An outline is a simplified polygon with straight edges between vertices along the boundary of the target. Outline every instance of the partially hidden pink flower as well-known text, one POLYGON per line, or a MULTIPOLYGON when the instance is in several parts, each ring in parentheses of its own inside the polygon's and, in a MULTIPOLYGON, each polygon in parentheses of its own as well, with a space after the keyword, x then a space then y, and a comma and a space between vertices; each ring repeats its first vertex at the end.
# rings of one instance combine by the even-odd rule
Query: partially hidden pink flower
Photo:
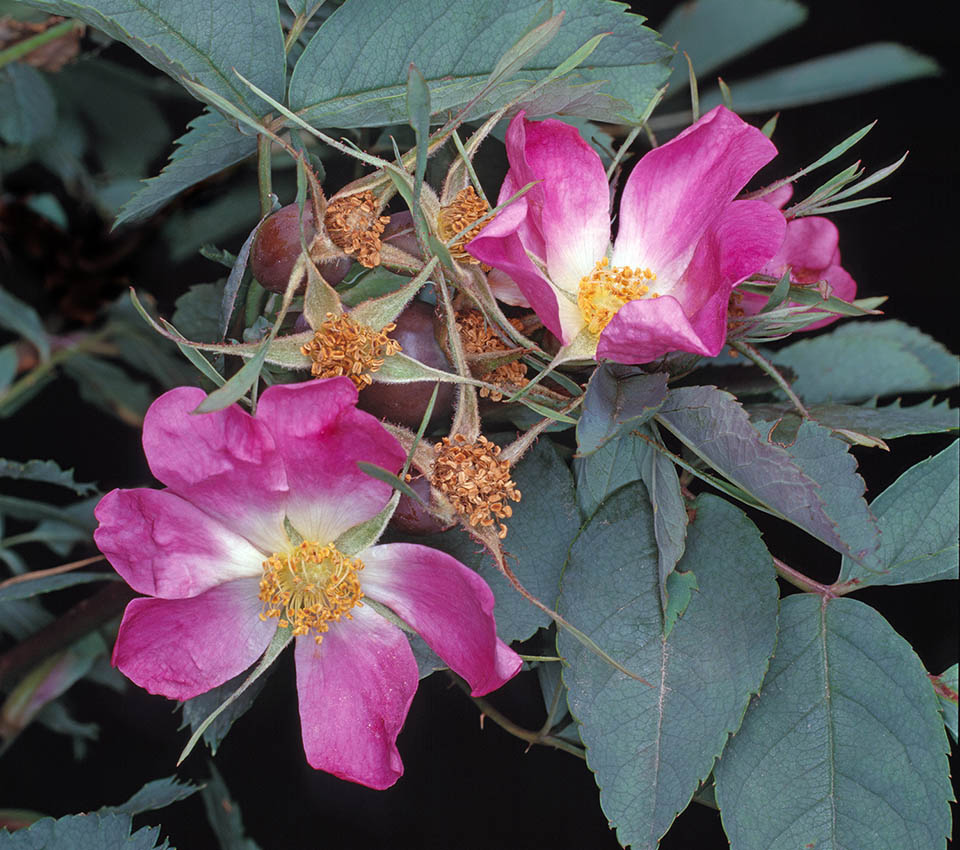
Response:
MULTIPOLYGON (((784 240, 774 257, 769 260, 761 271, 763 275, 779 278, 790 268, 790 280, 800 284, 814 284, 826 280, 831 295, 845 301, 851 301, 856 297, 857 287, 856 281, 841 265, 838 228, 831 221, 823 217, 810 216, 790 220, 787 224, 784 240)), ((755 315, 766 305, 768 298, 762 295, 744 292, 737 295, 737 307, 743 315, 755 315)), ((787 203, 792 195, 792 186, 786 185, 761 198, 779 210, 787 203)), ((832 315, 799 329, 806 331, 823 327, 837 320, 840 316, 832 315)))
POLYGON ((624 188, 618 219, 618 232, 612 247, 608 184, 600 158, 573 127, 557 120, 527 121, 521 111, 511 122, 505 139, 510 167, 498 196, 501 204, 532 181, 537 184, 496 216, 467 246, 469 253, 510 277, 546 327, 567 346, 580 337, 579 350, 592 350, 597 358, 629 364, 646 363, 674 350, 717 355, 725 342, 728 304, 733 287, 772 259, 783 239, 785 222, 780 211, 760 200, 734 200, 753 175, 777 153, 774 145, 760 132, 720 105, 669 142, 647 153, 634 168, 624 188))
POLYGON ((268 388, 261 396, 256 418, 234 406, 211 414, 190 415, 205 396, 199 388, 180 387, 155 400, 144 420, 143 445, 152 472, 168 489, 113 490, 98 503, 96 543, 125 581, 143 597, 126 606, 112 660, 128 678, 152 693, 183 701, 216 687, 250 667, 266 649, 279 626, 293 630, 302 736, 307 760, 314 767, 377 789, 390 787, 404 771, 395 743, 418 685, 418 667, 404 632, 361 599, 379 602, 422 636, 429 646, 480 695, 496 689, 517 672, 522 660, 496 636, 492 592, 478 575, 452 557, 425 546, 402 543, 375 545, 349 556, 336 548, 343 533, 381 512, 392 494, 390 486, 361 472, 355 462, 366 461, 397 473, 405 458, 400 445, 375 418, 356 409, 357 391, 346 377, 268 388))

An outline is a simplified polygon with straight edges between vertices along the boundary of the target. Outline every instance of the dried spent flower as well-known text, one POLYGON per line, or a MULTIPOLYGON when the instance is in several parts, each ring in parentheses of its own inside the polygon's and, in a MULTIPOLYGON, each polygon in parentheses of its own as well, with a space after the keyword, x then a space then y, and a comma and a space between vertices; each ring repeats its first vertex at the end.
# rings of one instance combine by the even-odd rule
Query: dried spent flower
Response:
MULTIPOLYGON (((434 446, 436 457, 430 483, 447 497, 459 513, 466 517, 471 526, 491 527, 495 524, 494 517, 502 520, 513 515, 509 501, 520 502, 521 495, 510 475, 510 462, 498 459, 501 449, 482 435, 472 444, 461 433, 452 437, 445 437, 434 446)), ((500 522, 498 535, 502 540, 507 534, 506 524, 500 522)))
POLYGON ((311 374, 317 378, 347 376, 360 391, 373 382, 370 373, 378 371, 382 366, 386 357, 399 352, 402 345, 386 335, 397 327, 394 323, 388 323, 379 332, 357 322, 347 314, 335 315, 327 312, 325 321, 315 331, 313 340, 301 346, 301 352, 312 359, 311 374))
POLYGON ((333 198, 328 206, 324 216, 324 223, 331 241, 349 255, 354 256, 361 265, 372 268, 380 264, 381 235, 389 221, 389 216, 379 216, 376 198, 370 191, 333 198))
MULTIPOLYGON (((445 243, 490 211, 489 204, 478 196, 471 185, 457 193, 452 203, 441 208, 438 218, 438 229, 440 237, 445 243)), ((458 262, 476 265, 480 262, 468 253, 464 246, 474 238, 482 229, 484 225, 477 225, 467 232, 450 247, 450 253, 458 262)))
MULTIPOLYGON (((509 347, 490 325, 479 310, 469 309, 457 314, 456 322, 464 347, 468 353, 476 354, 510 350, 509 347)), ((486 381, 501 386, 515 388, 523 387, 527 382, 527 366, 518 359, 498 366, 483 376, 486 381)), ((504 394, 484 387, 479 390, 480 397, 489 397, 494 401, 501 401, 504 394)), ((515 327, 521 324, 518 320, 510 320, 515 327)))

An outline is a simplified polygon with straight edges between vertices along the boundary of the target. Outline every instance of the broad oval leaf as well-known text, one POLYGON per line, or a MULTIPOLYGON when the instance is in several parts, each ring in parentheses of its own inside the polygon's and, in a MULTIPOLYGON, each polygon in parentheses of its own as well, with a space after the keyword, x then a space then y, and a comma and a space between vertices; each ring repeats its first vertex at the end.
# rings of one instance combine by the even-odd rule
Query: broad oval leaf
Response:
MULTIPOLYGON (((433 114, 445 116, 463 107, 484 89, 490 75, 523 33, 541 21, 542 0, 490 0, 469 5, 456 0, 352 0, 335 11, 314 36, 297 63, 290 81, 289 105, 313 126, 358 127, 406 123, 406 69, 415 61, 429 88, 433 114), (427 43, 443 48, 425 52, 420 48, 427 43), (358 44, 354 34, 364 32, 364 40, 358 44)), ((499 84, 471 110, 470 119, 478 119, 495 111, 552 71, 592 37, 609 32, 589 58, 569 79, 552 82, 539 95, 546 113, 560 111, 600 120, 638 123, 644 109, 668 76, 665 64, 673 53, 643 24, 644 18, 625 13, 622 5, 604 0, 568 0, 552 3, 553 13, 565 12, 559 32, 514 79, 499 84)))
POLYGON ((717 800, 732 850, 796 850, 807 846, 823 850, 925 850, 943 846, 951 825, 948 801, 952 796, 946 755, 947 740, 933 688, 922 665, 908 643, 873 609, 856 600, 797 594, 782 601, 777 649, 759 697, 753 700, 739 732, 731 740, 715 770, 717 800))
POLYGON ((56 102, 49 85, 40 71, 23 63, 13 62, 0 70, 0 139, 12 145, 29 145, 52 133, 56 124, 56 102))
POLYGON ((613 363, 602 363, 590 378, 585 394, 581 414, 577 426, 578 455, 586 455, 597 450, 607 441, 625 430, 638 427, 652 417, 667 396, 667 375, 663 373, 646 374, 637 368, 613 363))
POLYGON ((696 576, 699 588, 666 640, 662 633, 656 548, 649 499, 641 483, 622 488, 601 508, 575 541, 565 570, 559 608, 563 616, 581 628, 619 662, 649 681, 652 687, 621 674, 564 632, 559 635, 559 652, 568 661, 563 673, 571 712, 578 721, 590 768, 595 772, 604 811, 622 844, 653 850, 678 813, 684 809, 742 719, 750 697, 759 688, 775 643, 778 592, 770 557, 750 519, 732 505, 709 495, 699 497, 680 568, 696 576))

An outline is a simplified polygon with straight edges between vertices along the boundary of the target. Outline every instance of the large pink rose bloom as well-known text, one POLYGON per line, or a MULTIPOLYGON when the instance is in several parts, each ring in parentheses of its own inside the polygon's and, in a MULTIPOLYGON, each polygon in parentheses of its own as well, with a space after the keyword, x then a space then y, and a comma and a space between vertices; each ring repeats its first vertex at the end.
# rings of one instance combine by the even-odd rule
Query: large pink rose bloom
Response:
POLYGON ((505 137, 510 168, 497 199, 501 204, 531 181, 539 183, 501 212, 466 247, 473 256, 510 276, 548 329, 567 346, 577 340, 576 351, 594 351, 596 357, 628 364, 646 363, 674 350, 713 356, 719 353, 725 340, 728 302, 734 286, 769 262, 783 241, 785 222, 778 209, 762 201, 734 200, 752 176, 776 154, 776 148, 763 134, 720 105, 675 138, 645 155, 635 166, 624 188, 615 243, 610 248, 609 190, 601 160, 574 128, 558 120, 527 121, 522 112, 512 120, 505 137))
POLYGON ((246 670, 263 654, 279 625, 293 629, 302 737, 308 763, 339 777, 380 789, 391 786, 404 771, 395 743, 418 685, 418 667, 403 631, 360 600, 364 597, 384 605, 423 637, 429 646, 480 695, 498 688, 518 671, 522 660, 495 635, 493 592, 477 574, 445 553, 414 544, 375 545, 349 557, 335 547, 344 532, 378 514, 391 497, 391 487, 360 472, 355 462, 364 460, 397 473, 405 458, 400 445, 373 417, 356 409, 357 391, 347 378, 267 388, 254 418, 236 406, 206 415, 190 415, 206 395, 198 388, 177 388, 156 399, 146 415, 142 438, 150 469, 168 489, 113 490, 97 506, 96 544, 131 587, 146 596, 129 602, 120 627, 112 661, 126 676, 150 692, 181 701, 204 693, 246 670), (304 539, 291 542, 284 522, 304 539))
MULTIPOLYGON (((794 219, 788 222, 783 242, 774 257, 770 259, 760 273, 779 278, 789 269, 791 281, 802 284, 813 284, 825 280, 830 287, 830 294, 845 301, 851 301, 856 297, 857 287, 856 281, 841 265, 838 228, 825 217, 811 216, 794 219)), ((764 307, 768 300, 766 296, 742 292, 736 305, 744 315, 754 315, 764 307)), ((764 196, 762 200, 778 209, 782 208, 792 196, 792 187, 787 185, 764 196)), ((814 322, 800 330, 806 331, 821 328, 837 320, 840 316, 832 315, 814 322)))

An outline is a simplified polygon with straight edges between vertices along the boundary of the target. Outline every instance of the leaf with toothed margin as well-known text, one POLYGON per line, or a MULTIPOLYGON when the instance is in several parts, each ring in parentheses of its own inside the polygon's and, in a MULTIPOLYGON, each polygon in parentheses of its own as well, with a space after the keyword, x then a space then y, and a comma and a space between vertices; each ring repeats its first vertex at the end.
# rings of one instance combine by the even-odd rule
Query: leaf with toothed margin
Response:
POLYGON ((703 494, 695 503, 696 517, 689 527, 686 551, 677 569, 696 575, 699 587, 667 638, 663 638, 655 537, 649 499, 641 482, 623 487, 604 503, 573 544, 564 574, 559 610, 621 663, 647 679, 650 685, 628 679, 561 631, 558 641, 559 654, 567 660, 563 672, 571 712, 579 723, 589 765, 600 788, 601 805, 622 844, 652 850, 711 770, 729 737, 738 728, 752 693, 758 691, 774 647, 777 618, 777 586, 771 560, 755 527, 741 511, 718 498, 703 494))
POLYGON ((955 664, 938 676, 929 676, 937 694, 940 708, 946 728, 955 742, 958 742, 958 686, 958 664, 955 664))
POLYGON ((730 741, 715 769, 716 795, 730 844, 739 850, 773 850, 871 848, 881 850, 925 850, 944 846, 950 830, 948 744, 933 687, 913 649, 878 612, 855 599, 796 594, 782 600, 777 648, 760 695, 753 700, 739 731, 730 741))
POLYGON ((876 545, 854 519, 862 501, 863 481, 854 472, 856 464, 849 456, 841 459, 840 452, 846 452, 847 446, 835 440, 836 446, 824 441, 819 431, 813 431, 810 442, 795 448, 798 456, 823 482, 811 475, 781 446, 769 443, 752 427, 746 412, 731 395, 713 387, 686 387, 672 390, 655 419, 690 449, 735 485, 748 493, 773 514, 791 522, 835 550, 858 558, 869 555, 876 545), (827 463, 831 457, 839 463, 838 469, 831 469, 827 463), (852 540, 847 541, 837 528, 842 525, 852 540), (829 495, 820 489, 824 482, 830 482, 829 495))
MULTIPOLYGON (((503 59, 522 36, 544 22, 551 13, 540 0, 486 0, 468 5, 456 0, 353 0, 335 10, 305 48, 290 79, 289 106, 311 125, 347 128, 406 123, 406 72, 415 60, 428 86, 434 121, 454 113, 482 92, 494 70, 504 68, 503 59), (367 35, 360 46, 350 35, 361 30, 367 35), (442 50, 422 51, 423 44, 444 45, 442 50)), ((604 36, 588 60, 573 73, 549 83, 528 106, 530 116, 561 112, 618 123, 637 123, 668 74, 664 65, 673 52, 643 25, 644 17, 627 13, 622 4, 596 0, 565 0, 561 6, 565 17, 555 36, 518 70, 488 91, 468 114, 478 120, 520 96, 536 81, 545 77, 595 36, 604 36)))
POLYGON ((637 428, 652 417, 667 396, 667 375, 663 373, 646 374, 637 368, 613 363, 602 363, 591 377, 586 390, 580 417, 576 428, 579 457, 588 455, 602 447, 606 442, 626 430, 637 428))
POLYGON ((950 579, 957 579, 960 548, 958 544, 958 515, 960 511, 960 481, 957 476, 960 465, 960 442, 956 441, 941 452, 911 467, 873 501, 870 508, 876 516, 881 535, 875 561, 871 562, 872 570, 866 570, 847 557, 843 559, 839 581, 854 583, 859 586, 880 585, 893 585, 950 579))

